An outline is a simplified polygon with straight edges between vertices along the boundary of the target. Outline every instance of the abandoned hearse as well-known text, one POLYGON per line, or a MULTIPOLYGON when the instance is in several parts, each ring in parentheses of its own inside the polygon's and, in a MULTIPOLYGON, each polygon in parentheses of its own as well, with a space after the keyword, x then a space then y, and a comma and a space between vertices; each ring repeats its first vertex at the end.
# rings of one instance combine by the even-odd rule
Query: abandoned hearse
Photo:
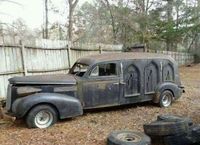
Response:
POLYGON ((6 107, 8 114, 17 118, 25 118, 28 127, 32 128, 36 127, 41 128, 46 128, 52 125, 59 119, 69 118, 82 115, 84 109, 88 109, 137 103, 147 101, 152 101, 158 104, 162 107, 169 107, 173 101, 178 99, 181 95, 183 91, 183 87, 181 85, 176 62, 170 57, 161 54, 145 53, 135 53, 112 53, 89 56, 78 59, 70 70, 68 74, 56 75, 44 75, 20 77, 16 77, 9 79, 8 91, 6 103, 6 107))

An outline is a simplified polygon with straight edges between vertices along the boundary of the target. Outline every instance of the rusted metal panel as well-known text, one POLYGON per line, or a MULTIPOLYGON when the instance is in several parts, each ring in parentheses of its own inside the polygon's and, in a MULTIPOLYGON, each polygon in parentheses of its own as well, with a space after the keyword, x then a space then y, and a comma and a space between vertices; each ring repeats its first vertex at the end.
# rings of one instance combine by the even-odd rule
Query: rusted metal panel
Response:
POLYGON ((74 76, 70 74, 63 74, 57 75, 57 74, 55 75, 37 75, 33 76, 19 77, 14 77, 9 79, 9 82, 12 84, 14 84, 18 85, 16 84, 31 85, 45 85, 52 84, 50 85, 55 84, 76 84, 76 81, 75 76, 74 76))
POLYGON ((111 107, 114 103, 115 105, 119 103, 119 101, 118 103, 120 95, 119 90, 120 90, 119 85, 119 79, 117 76, 116 78, 111 80, 105 77, 104 79, 98 80, 94 79, 88 80, 83 82, 82 91, 83 89, 83 97, 84 107, 87 108, 95 108, 100 107, 106 105, 111 105, 111 107))

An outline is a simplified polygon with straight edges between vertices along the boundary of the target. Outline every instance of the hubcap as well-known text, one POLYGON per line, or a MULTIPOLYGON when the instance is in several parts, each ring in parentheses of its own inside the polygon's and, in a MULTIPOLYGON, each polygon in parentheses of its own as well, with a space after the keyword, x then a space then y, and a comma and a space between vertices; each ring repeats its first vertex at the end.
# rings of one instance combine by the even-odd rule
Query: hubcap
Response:
POLYGON ((141 139, 141 137, 135 134, 129 133, 122 133, 118 135, 117 138, 123 141, 128 142, 134 142, 135 143, 140 141, 141 139))
POLYGON ((36 126, 39 128, 46 128, 50 126, 52 124, 53 120, 53 116, 51 112, 42 110, 43 111, 40 111, 36 114, 35 119, 34 121, 36 126))
POLYGON ((163 96, 162 101, 163 106, 166 107, 170 106, 172 100, 171 96, 166 94, 166 95, 163 96))

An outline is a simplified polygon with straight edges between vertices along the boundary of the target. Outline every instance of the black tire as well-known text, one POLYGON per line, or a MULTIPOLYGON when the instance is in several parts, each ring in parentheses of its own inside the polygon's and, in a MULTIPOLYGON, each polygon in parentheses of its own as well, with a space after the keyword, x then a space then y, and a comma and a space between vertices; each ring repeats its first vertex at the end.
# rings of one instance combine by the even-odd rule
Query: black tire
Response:
POLYGON ((162 92, 159 99, 159 106, 165 108, 171 106, 173 99, 174 96, 173 95, 171 91, 167 90, 166 90, 162 92))
POLYGON ((193 124, 193 122, 190 118, 178 116, 176 115, 160 115, 158 116, 157 117, 157 121, 163 121, 172 122, 183 121, 187 123, 189 125, 187 126, 192 126, 193 124))
POLYGON ((55 123, 56 123, 58 118, 58 114, 56 110, 52 107, 49 105, 40 105, 36 106, 29 111, 26 117, 26 124, 27 124, 29 128, 45 128, 49 127, 55 123), (42 121, 46 121, 44 122, 42 124, 42 121), (44 120, 45 119, 47 120, 44 120))
POLYGON ((178 135, 168 136, 164 137, 164 141, 165 145, 200 145, 200 125, 195 125, 191 126, 188 132, 187 133, 187 134, 178 135))
POLYGON ((200 124, 196 124, 198 125, 193 125, 191 128, 191 137, 190 137, 193 143, 196 144, 200 144, 200 124))
POLYGON ((136 132, 130 131, 115 131, 111 133, 110 134, 107 139, 107 145, 151 145, 151 141, 150 137, 149 137, 143 133, 136 132))
POLYGON ((188 123, 182 122, 184 121, 172 122, 166 122, 160 121, 157 121, 153 122, 149 124, 144 124, 143 129, 144 127, 144 131, 147 135, 152 136, 162 136, 175 135, 187 133, 189 129, 187 128, 189 128, 187 124, 188 123))
POLYGON ((192 143, 191 139, 186 135, 188 134, 184 134, 180 135, 166 136, 164 138, 164 144, 167 145, 191 145, 192 143))
POLYGON ((164 140, 163 136, 150 136, 152 144, 159 145, 164 145, 164 140))

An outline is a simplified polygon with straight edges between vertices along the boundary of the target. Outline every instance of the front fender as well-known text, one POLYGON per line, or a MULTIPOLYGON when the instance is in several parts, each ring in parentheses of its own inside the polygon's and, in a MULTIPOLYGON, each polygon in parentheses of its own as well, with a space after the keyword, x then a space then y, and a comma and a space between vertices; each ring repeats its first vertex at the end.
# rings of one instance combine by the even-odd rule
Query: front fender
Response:
POLYGON ((155 103, 159 103, 160 96, 163 91, 168 90, 172 92, 174 96, 173 100, 174 99, 175 100, 181 97, 183 91, 182 90, 178 85, 172 82, 165 82, 159 85, 158 86, 155 90, 155 97, 153 98, 153 102, 155 103))
POLYGON ((24 117, 29 110, 33 107, 39 104, 49 104, 55 107, 57 110, 59 114, 59 117, 60 119, 73 117, 84 114, 83 113, 83 109, 82 106, 80 102, 77 98, 71 97, 67 95, 60 94, 54 93, 37 93, 21 98, 17 99, 13 104, 12 108, 12 112, 16 117, 20 118, 24 117))

